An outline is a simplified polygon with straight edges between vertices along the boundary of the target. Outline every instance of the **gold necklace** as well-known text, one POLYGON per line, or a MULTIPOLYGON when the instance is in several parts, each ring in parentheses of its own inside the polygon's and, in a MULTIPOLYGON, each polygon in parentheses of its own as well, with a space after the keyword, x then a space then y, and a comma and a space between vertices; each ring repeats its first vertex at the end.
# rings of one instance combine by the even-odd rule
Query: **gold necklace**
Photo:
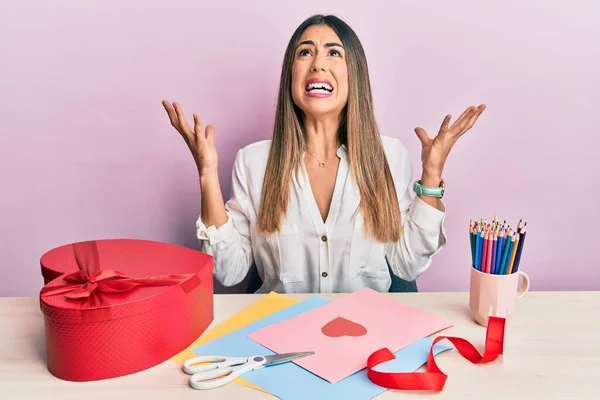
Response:
POLYGON ((325 167, 325 163, 323 162, 322 162, 315 157, 307 148, 306 150, 318 163, 319 167, 325 167))

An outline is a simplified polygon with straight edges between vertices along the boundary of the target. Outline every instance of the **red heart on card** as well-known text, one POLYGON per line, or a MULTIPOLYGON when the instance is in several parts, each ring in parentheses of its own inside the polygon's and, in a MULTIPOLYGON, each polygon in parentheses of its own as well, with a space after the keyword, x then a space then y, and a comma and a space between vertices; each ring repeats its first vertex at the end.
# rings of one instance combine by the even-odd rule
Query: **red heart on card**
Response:
POLYGON ((334 337, 351 336, 356 337, 365 335, 367 333, 367 329, 362 325, 344 318, 342 317, 337 317, 329 322, 323 326, 321 330, 323 334, 330 337, 334 337))

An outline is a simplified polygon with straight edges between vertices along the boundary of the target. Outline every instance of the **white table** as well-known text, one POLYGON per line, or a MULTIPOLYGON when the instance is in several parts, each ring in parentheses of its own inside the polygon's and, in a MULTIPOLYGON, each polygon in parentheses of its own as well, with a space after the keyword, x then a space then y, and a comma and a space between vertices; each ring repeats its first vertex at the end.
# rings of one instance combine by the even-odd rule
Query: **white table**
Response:
MULTIPOLYGON (((561 399, 600 399, 600 292, 531 292, 518 300, 516 315, 507 328, 504 356, 490 364, 473 365, 452 349, 436 357, 437 364, 449 377, 442 393, 404 392, 386 391, 377 399, 424 398, 449 399, 529 399, 538 398, 561 399)), ((80 383, 62 381, 53 377, 46 369, 43 320, 37 298, 0 298, 0 399, 72 399, 76 400, 109 399, 162 399, 273 399, 274 397, 235 383, 210 391, 195 391, 188 386, 189 377, 182 372, 179 364, 169 361, 153 368, 133 375, 103 381, 80 383)), ((388 295, 405 304, 438 313, 449 319, 455 325, 440 334, 465 337, 483 351, 485 329, 472 321, 468 313, 468 293, 399 293, 388 295)), ((263 295, 215 295, 215 325, 259 299, 263 295)), ((323 295, 332 300, 341 294, 323 295)), ((302 299, 308 295, 293 295, 302 299)))

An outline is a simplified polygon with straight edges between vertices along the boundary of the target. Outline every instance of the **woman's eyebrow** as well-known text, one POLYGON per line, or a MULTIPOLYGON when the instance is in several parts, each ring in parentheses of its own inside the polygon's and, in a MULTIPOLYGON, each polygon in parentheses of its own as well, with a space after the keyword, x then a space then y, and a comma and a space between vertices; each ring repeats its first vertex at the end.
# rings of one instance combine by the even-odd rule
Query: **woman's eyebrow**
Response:
MULTIPOLYGON (((295 47, 298 47, 302 45, 310 45, 315 46, 315 43, 311 40, 306 40, 301 42, 295 47)), ((325 43, 324 46, 327 47, 339 47, 343 48, 343 46, 341 44, 333 42, 329 43, 325 43)))

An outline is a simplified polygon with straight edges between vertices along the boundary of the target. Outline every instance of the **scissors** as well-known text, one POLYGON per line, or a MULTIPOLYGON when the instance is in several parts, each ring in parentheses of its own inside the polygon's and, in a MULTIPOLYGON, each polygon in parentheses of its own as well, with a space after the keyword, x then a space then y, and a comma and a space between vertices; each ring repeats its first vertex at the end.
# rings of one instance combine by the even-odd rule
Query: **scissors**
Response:
POLYGON ((303 357, 314 354, 314 352, 297 352, 295 353, 285 353, 273 355, 262 356, 240 357, 202 356, 192 358, 185 361, 183 367, 184 371, 191 376, 190 381, 191 387, 195 389, 210 389, 222 386, 232 381, 243 374, 266 366, 274 365, 290 361, 294 359, 303 357))

